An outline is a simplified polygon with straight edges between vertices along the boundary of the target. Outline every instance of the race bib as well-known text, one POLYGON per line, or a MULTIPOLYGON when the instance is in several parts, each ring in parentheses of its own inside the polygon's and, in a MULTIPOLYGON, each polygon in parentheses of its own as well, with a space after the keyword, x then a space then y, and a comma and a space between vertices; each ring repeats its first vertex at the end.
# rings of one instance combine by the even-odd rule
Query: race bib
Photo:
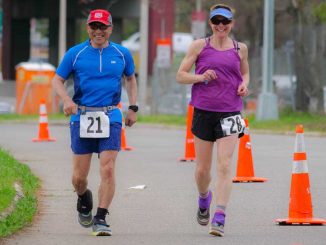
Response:
POLYGON ((238 134, 243 132, 245 128, 245 123, 240 114, 236 115, 221 119, 221 124, 224 136, 230 136, 228 135, 238 134))
POLYGON ((108 116, 102 111, 94 111, 90 112, 85 112, 85 114, 81 114, 80 117, 80 137, 83 138, 108 138, 110 135, 110 124, 108 116))

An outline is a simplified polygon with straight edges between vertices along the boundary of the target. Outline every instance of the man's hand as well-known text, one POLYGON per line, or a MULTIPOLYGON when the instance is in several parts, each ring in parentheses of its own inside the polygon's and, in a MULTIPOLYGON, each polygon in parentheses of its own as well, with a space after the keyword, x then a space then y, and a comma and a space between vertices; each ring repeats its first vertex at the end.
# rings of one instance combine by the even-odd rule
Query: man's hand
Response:
POLYGON ((63 98, 63 109, 64 115, 68 117, 69 116, 73 114, 77 114, 78 108, 78 106, 73 102, 71 98, 67 96, 67 98, 66 96, 64 100, 63 98))
POLYGON ((133 111, 129 109, 126 116, 125 121, 125 125, 131 127, 137 120, 137 116, 136 112, 133 111))

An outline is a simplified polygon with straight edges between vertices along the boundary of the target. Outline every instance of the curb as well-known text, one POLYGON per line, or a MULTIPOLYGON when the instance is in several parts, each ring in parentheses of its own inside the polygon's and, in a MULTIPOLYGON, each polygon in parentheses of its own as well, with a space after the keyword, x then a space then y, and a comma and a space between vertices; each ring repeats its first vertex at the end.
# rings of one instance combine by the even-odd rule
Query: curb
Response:
POLYGON ((15 182, 14 185, 14 187, 16 191, 15 197, 14 198, 10 205, 2 212, 0 214, 0 220, 4 220, 7 217, 14 211, 16 204, 20 199, 24 197, 24 194, 21 185, 17 182, 15 182))

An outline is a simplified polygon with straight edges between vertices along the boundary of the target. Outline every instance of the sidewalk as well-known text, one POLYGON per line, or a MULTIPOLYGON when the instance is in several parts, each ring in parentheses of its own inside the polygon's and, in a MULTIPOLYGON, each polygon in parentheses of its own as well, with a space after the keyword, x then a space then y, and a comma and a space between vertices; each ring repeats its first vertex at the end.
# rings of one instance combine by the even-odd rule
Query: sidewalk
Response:
MULTIPOLYGON (((37 122, 25 124, 0 124, 0 146, 8 150, 20 161, 28 164, 33 172, 41 178, 42 182, 39 212, 33 224, 14 236, 4 240, 4 245, 32 245, 95 244, 131 245, 135 244, 156 245, 171 244, 175 245, 194 244, 253 245, 258 244, 271 245, 280 244, 325 245, 326 226, 303 226, 295 227, 274 225, 274 219, 287 217, 294 141, 294 136, 268 135, 251 135, 256 176, 269 178, 266 183, 234 184, 230 203, 227 210, 225 238, 213 237, 208 234, 208 227, 201 227, 196 223, 197 193, 194 181, 194 173, 195 163, 181 163, 176 160, 183 156, 185 131, 177 129, 169 129, 140 125, 127 129, 127 144, 134 147, 133 151, 120 152, 117 161, 117 184, 116 193, 110 211, 109 221, 113 231, 113 237, 94 237, 90 235, 91 230, 80 227, 77 222, 76 209, 76 197, 71 184, 71 156, 68 124, 64 126, 50 124, 50 134, 58 140, 50 143, 32 143, 31 139, 37 135, 37 122), (146 185, 145 190, 131 190, 127 188, 139 185, 146 185)), ((326 139, 319 137, 305 137, 315 218, 326 218, 325 146, 326 139)), ((96 207, 97 201, 96 190, 99 182, 98 171, 98 159, 94 156, 89 178, 89 185, 94 194, 96 207)), ((236 168, 237 153, 232 165, 236 168)))

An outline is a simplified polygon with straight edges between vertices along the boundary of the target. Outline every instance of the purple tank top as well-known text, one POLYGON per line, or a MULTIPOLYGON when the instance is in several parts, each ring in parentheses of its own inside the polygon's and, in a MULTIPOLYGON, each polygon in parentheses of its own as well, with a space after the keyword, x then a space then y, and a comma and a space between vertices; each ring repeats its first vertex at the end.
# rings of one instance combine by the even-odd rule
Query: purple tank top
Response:
POLYGON ((234 41, 234 48, 222 51, 218 51, 210 45, 209 39, 206 39, 206 44, 196 60, 195 74, 202 74, 209 69, 213 69, 219 78, 210 81, 206 84, 204 82, 193 84, 192 89, 192 94, 190 104, 197 108, 209 111, 220 112, 230 112, 241 111, 243 106, 241 97, 237 95, 237 90, 242 81, 242 77, 240 69, 240 58, 238 52, 238 44, 234 41))

